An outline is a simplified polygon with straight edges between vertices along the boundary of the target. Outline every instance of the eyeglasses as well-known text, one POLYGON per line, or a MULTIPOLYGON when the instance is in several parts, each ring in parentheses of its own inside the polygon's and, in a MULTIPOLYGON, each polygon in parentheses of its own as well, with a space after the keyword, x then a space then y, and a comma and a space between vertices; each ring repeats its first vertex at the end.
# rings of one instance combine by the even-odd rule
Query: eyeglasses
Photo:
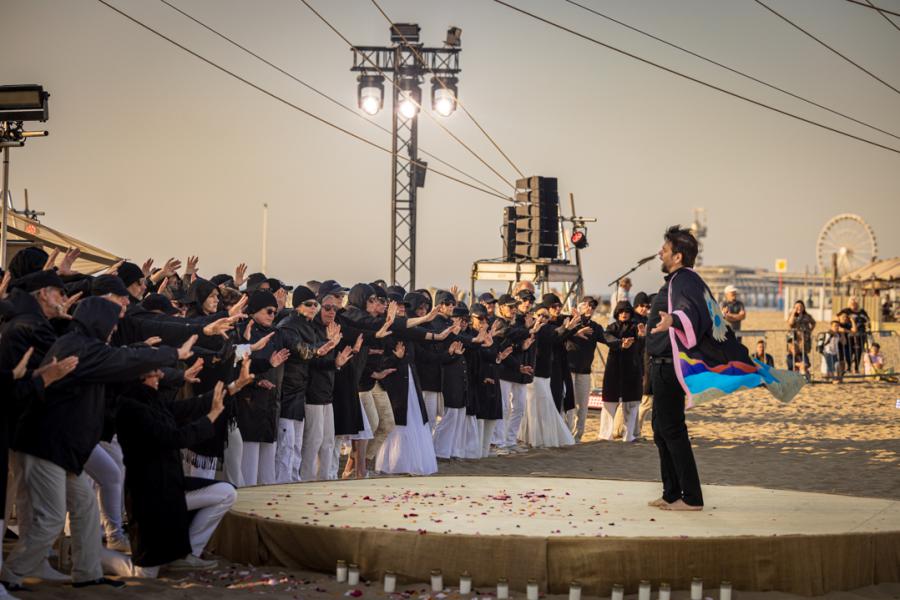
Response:
POLYGON ((320 306, 318 302, 314 300, 303 301, 302 306, 309 308, 312 308, 320 306))
POLYGON ((456 306, 456 302, 454 301, 444 301, 440 304, 442 304, 442 306, 456 306))
POLYGON ((335 311, 339 308, 338 305, 332 304, 323 304, 321 307, 322 310, 331 312, 335 311))
POLYGON ((272 308, 268 308, 264 311, 269 315, 275 315, 276 313, 276 309, 272 308))

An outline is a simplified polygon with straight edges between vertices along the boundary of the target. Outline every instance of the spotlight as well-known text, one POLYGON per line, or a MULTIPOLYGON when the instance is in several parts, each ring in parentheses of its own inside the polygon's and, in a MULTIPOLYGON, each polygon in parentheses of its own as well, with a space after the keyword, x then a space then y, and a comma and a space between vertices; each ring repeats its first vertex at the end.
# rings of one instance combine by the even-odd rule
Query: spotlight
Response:
POLYGON ((450 116, 456 109, 457 105, 457 78, 453 77, 447 77, 441 78, 436 76, 432 78, 432 109, 441 116, 446 117, 450 116))
POLYGON ((358 77, 358 102, 359 108, 369 115, 374 115, 378 113, 383 106, 384 90, 384 78, 379 75, 373 75, 363 74, 358 77))
POLYGON ((0 86, 0 121, 48 121, 48 100, 49 94, 43 90, 42 86, 30 84, 31 85, 6 85, 0 86))
POLYGON ((588 243, 585 230, 581 228, 576 228, 573 232, 571 239, 572 244, 578 249, 583 249, 588 246, 588 243))
POLYGON ((412 119, 417 115, 421 102, 421 91, 416 79, 412 78, 408 79, 400 79, 399 84, 400 89, 398 96, 399 101, 398 108, 399 114, 406 119, 412 119))

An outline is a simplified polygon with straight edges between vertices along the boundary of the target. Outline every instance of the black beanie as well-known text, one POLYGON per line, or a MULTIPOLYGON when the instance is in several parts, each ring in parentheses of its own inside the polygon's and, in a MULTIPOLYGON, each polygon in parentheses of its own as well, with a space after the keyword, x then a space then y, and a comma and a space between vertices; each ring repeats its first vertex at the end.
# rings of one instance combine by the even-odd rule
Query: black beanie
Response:
POLYGON ((124 262, 117 270, 117 274, 124 284, 127 287, 136 282, 140 281, 144 276, 140 266, 130 262, 124 262))
POLYGON ((25 276, 31 273, 42 270, 49 257, 46 251, 36 246, 29 246, 16 253, 9 262, 8 270, 9 270, 13 279, 17 279, 25 276))
POLYGON ((292 296, 292 306, 296 308, 297 307, 304 302, 310 300, 316 300, 316 295, 309 287, 302 285, 298 285, 294 290, 292 296))
POLYGON ((92 284, 91 294, 95 296, 101 296, 107 294, 112 294, 120 296, 129 296, 128 291, 121 279, 116 275, 102 275, 95 278, 92 284))
POLYGON ((261 310, 268 307, 272 307, 277 309, 277 302, 274 295, 270 292, 262 290, 256 290, 250 294, 247 306, 247 314, 251 316, 261 310))

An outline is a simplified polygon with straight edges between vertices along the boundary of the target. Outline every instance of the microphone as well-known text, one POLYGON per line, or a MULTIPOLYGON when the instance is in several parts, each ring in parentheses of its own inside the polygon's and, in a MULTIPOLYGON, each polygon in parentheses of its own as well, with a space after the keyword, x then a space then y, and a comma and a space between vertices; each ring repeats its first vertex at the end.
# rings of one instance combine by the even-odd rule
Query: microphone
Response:
POLYGON ((638 266, 641 266, 657 258, 657 254, 653 254, 638 261, 638 266))

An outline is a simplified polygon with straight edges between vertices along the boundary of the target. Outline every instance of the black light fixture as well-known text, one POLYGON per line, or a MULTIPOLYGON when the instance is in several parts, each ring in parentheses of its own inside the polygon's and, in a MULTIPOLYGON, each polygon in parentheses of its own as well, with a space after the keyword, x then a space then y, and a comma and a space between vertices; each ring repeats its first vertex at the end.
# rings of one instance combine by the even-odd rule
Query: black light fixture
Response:
POLYGON ((390 38, 392 43, 414 42, 418 42, 420 34, 420 26, 417 24, 405 23, 395 23, 391 25, 390 38))
POLYGON ((431 91, 432 101, 432 109, 442 117, 448 117, 457 109, 458 78, 452 76, 440 77, 436 75, 432 77, 432 87, 431 91))
POLYGON ((49 93, 44 91, 42 85, 28 84, 26 85, 8 85, 0 86, 0 121, 16 122, 21 121, 48 121, 48 103, 49 93))
POLYGON ((358 76, 358 105, 367 115, 375 115, 383 108, 384 100, 384 77, 380 75, 362 74, 358 76))
POLYGON ((588 241, 586 235, 586 231, 584 228, 576 227, 573 232, 571 237, 571 241, 575 248, 580 250, 586 248, 588 245, 588 241))
POLYGON ((453 26, 448 29, 446 38, 444 44, 449 47, 459 47, 461 44, 461 32, 462 30, 458 27, 453 26))

